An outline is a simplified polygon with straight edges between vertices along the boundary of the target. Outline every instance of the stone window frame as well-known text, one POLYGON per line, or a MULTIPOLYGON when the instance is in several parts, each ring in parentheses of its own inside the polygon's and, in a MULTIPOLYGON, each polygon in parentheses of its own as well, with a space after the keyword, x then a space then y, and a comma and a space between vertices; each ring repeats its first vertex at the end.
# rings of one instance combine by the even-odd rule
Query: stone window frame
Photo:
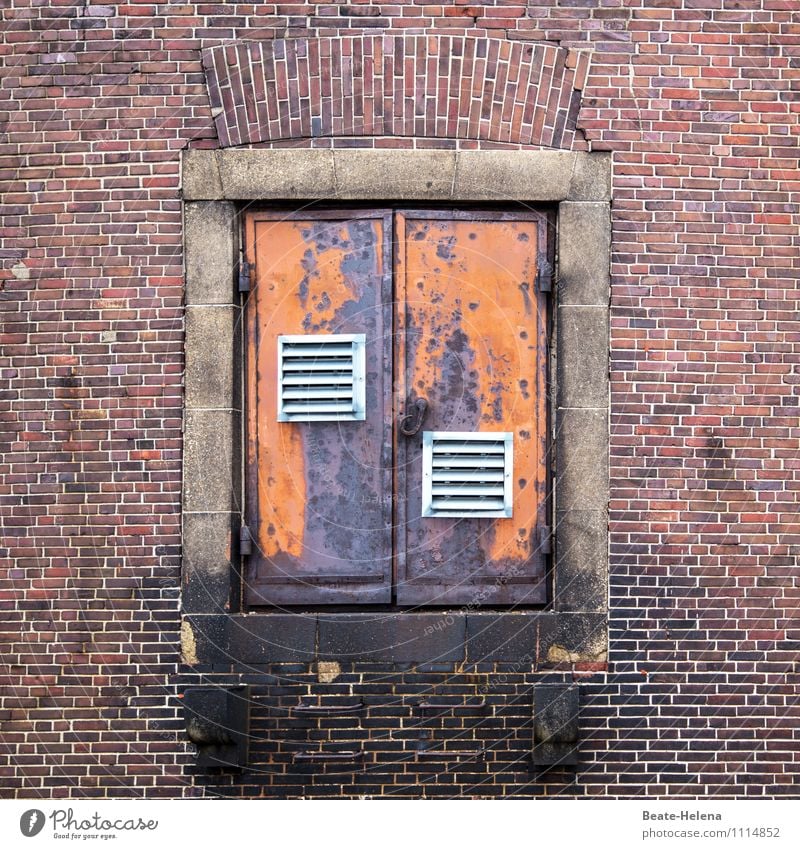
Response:
POLYGON ((540 667, 606 660, 608 627, 609 345, 611 154, 544 150, 507 151, 250 149, 184 150, 182 160, 185 251, 185 396, 183 490, 182 646, 184 663, 215 666, 259 663, 324 661, 405 663, 515 661, 540 667), (459 203, 514 202, 557 205, 555 424, 555 548, 552 603, 544 609, 485 612, 464 607, 450 611, 324 612, 245 612, 237 610, 239 591, 238 532, 241 522, 243 368, 239 333, 242 304, 234 274, 240 258, 239 212, 252 202, 371 201, 459 203))

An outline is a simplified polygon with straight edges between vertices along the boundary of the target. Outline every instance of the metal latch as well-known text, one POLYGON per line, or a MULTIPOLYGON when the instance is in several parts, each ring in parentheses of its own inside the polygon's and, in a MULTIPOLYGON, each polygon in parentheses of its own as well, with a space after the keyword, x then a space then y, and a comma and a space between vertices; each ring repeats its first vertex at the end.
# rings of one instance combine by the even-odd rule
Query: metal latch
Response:
POLYGON ((417 398, 411 407, 407 409, 400 422, 399 427, 400 431, 404 436, 411 437, 418 433, 422 426, 428 409, 428 401, 424 398, 417 398))

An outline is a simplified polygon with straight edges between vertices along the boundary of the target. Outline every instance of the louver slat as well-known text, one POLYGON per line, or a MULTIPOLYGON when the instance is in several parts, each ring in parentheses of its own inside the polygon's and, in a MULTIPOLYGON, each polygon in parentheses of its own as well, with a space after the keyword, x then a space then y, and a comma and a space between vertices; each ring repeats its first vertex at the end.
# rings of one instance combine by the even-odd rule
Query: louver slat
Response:
POLYGON ((423 484, 422 517, 506 518, 512 517, 513 445, 513 433, 467 433, 425 432, 423 436, 423 484))
POLYGON ((435 486, 435 493, 437 497, 452 496, 467 496, 498 497, 502 499, 504 496, 504 489, 503 485, 495 486, 467 485, 451 486, 444 484, 440 484, 435 486))
POLYGON ((325 341, 325 337, 311 336, 306 340, 297 341, 299 337, 280 337, 284 340, 292 338, 296 341, 284 341, 284 357, 298 357, 304 360, 310 357, 319 358, 325 358, 340 357, 345 361, 349 360, 352 354, 352 343, 341 344, 342 336, 330 336, 326 339, 338 341, 325 341))
POLYGON ((306 422, 365 420, 365 334, 344 335, 282 336, 278 337, 278 421, 306 422))
POLYGON ((295 372, 318 372, 335 373, 342 368, 346 369, 348 374, 350 367, 350 358, 326 359, 320 358, 312 360, 305 358, 292 359, 285 357, 283 364, 283 371, 288 374, 295 372))
POLYGON ((504 471, 484 468, 467 470, 463 469, 453 470, 445 469, 433 471, 432 478, 434 485, 438 482, 442 483, 463 481, 464 482, 498 482, 502 483, 504 479, 504 471))
POLYGON ((491 516, 498 511, 500 516, 505 517, 504 508, 504 498, 490 499, 486 498, 476 499, 446 498, 433 498, 432 507, 435 512, 430 515, 448 517, 485 517, 490 515, 487 511, 492 511, 491 516))
POLYGON ((291 375, 285 375, 283 382, 284 386, 347 385, 352 385, 353 381, 352 374, 338 373, 327 375, 289 373, 291 375))
MULTIPOLYGON (((475 463, 473 459, 449 455, 445 457, 433 457, 433 469, 444 468, 474 468, 475 463)), ((490 457, 484 456, 482 459, 482 467, 503 469, 505 465, 504 457, 490 457)))
POLYGON ((352 399, 352 389, 347 389, 335 388, 332 386, 322 388, 301 387, 294 389, 284 389, 282 396, 285 400, 301 400, 310 403, 317 400, 324 401, 331 399, 352 399))

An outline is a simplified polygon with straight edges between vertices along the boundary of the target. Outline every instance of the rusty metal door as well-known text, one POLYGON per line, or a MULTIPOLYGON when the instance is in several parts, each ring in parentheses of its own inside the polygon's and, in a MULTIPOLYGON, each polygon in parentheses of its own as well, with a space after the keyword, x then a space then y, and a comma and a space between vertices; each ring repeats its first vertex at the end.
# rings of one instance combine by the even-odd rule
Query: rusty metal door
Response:
POLYGON ((246 520, 253 538, 253 552, 247 563, 245 601, 251 605, 302 605, 390 602, 392 598, 391 431, 391 216, 374 211, 284 215, 253 213, 246 218, 246 243, 254 285, 246 306, 247 381, 246 520), (350 389, 360 381, 362 397, 350 389))
POLYGON ((537 264, 546 252, 545 219, 539 215, 410 212, 396 215, 395 281, 398 306, 396 366, 398 396, 414 409, 420 398, 428 403, 421 429, 408 437, 416 422, 397 428, 397 600, 401 605, 465 605, 483 606, 541 603, 545 601, 544 556, 547 516, 546 296, 537 290, 537 264), (425 515, 425 476, 444 479, 441 515, 425 515), (506 496, 503 501, 503 450, 514 447, 506 496), (452 509, 462 491, 475 494, 466 510, 452 509), (442 446, 441 459, 423 461, 432 441, 442 446), (483 502, 491 503, 490 516, 469 514, 483 502))
POLYGON ((537 268, 547 250, 545 217, 536 213, 340 211, 299 214, 251 213, 246 220, 247 258, 253 265, 253 289, 246 306, 246 519, 255 543, 247 567, 245 601, 250 605, 384 604, 489 606, 544 603, 547 464, 547 298, 536 286, 537 268))

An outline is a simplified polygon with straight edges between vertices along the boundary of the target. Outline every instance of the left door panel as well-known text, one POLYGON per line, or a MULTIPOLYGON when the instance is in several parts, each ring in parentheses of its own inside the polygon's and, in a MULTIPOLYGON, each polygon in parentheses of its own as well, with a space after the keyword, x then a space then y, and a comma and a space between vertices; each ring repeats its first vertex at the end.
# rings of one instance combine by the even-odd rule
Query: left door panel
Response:
MULTIPOLYGON (((391 218, 386 212, 349 212, 296 214, 252 213, 246 218, 246 248, 253 287, 245 308, 247 373, 246 402, 247 427, 245 516, 253 538, 253 553, 247 560, 245 599, 247 605, 311 605, 390 602, 392 590, 392 493, 391 374, 391 218), (279 421, 280 382, 287 373, 279 364, 284 337, 302 338, 313 358, 307 374, 328 369, 335 339, 350 335, 363 340, 364 418, 302 421, 279 421)), ((309 391, 319 393, 319 377, 309 381, 309 391)), ((298 392, 296 378, 290 392, 298 392)))

